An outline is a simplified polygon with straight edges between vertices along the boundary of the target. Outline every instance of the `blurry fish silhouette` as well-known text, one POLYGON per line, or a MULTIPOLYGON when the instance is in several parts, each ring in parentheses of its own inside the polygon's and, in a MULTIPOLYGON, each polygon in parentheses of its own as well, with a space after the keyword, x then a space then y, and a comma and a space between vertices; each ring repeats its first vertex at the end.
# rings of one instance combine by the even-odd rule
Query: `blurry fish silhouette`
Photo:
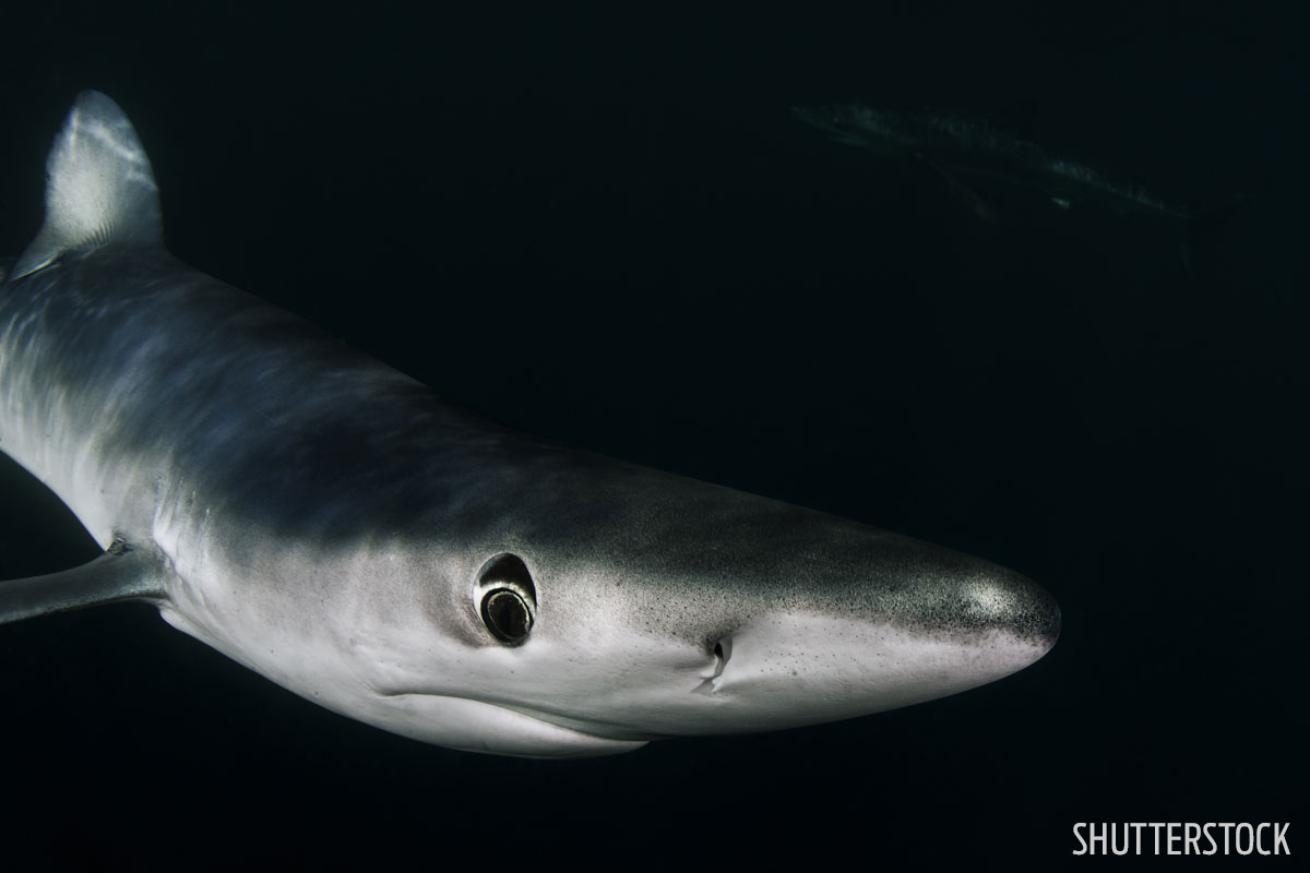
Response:
POLYGON ((1040 146, 1004 134, 984 125, 935 114, 900 114, 854 104, 813 108, 793 107, 794 114, 802 121, 829 134, 835 141, 890 158, 906 158, 921 162, 944 180, 949 190, 981 220, 996 222, 996 212, 975 186, 1010 186, 1036 193, 1052 206, 1068 210, 1077 205, 1092 204, 1119 214, 1148 214, 1190 222, 1197 216, 1191 210, 1159 200, 1140 188, 1115 182, 1083 165, 1048 155, 1040 146))

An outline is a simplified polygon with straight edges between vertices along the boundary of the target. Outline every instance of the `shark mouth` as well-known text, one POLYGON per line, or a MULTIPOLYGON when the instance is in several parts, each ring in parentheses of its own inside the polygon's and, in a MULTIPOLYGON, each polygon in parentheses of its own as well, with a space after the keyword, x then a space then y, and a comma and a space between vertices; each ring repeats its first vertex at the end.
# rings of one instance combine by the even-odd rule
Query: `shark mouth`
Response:
POLYGON ((372 721, 375 725, 394 733, 464 751, 535 758, 563 758, 601 756, 632 751, 647 744, 651 738, 615 738, 587 731, 567 722, 573 721, 533 710, 459 697, 419 692, 400 692, 383 695, 391 704, 372 721))

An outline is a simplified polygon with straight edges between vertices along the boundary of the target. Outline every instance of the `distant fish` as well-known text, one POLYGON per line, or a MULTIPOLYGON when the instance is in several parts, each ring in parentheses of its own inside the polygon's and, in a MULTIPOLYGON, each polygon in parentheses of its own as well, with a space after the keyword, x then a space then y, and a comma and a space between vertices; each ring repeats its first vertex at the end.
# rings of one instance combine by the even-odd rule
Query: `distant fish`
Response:
POLYGON ((1190 210, 1161 201, 1137 187, 1116 183, 1084 165, 1049 156, 1040 146, 1007 135, 986 126, 936 114, 906 114, 877 110, 856 104, 815 108, 793 107, 798 119, 829 134, 835 141, 867 150, 881 156, 919 160, 943 178, 947 185, 979 218, 995 222, 995 212, 965 179, 988 185, 1000 184, 1034 191, 1057 208, 1068 209, 1080 204, 1093 203, 1120 213, 1151 214, 1188 221, 1195 217, 1190 210))

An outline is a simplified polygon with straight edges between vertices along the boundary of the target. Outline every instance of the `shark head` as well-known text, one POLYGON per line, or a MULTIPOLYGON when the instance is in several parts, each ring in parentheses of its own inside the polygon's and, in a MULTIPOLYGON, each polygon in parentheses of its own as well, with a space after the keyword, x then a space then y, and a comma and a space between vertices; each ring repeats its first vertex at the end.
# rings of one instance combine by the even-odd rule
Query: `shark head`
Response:
POLYGON ((585 470, 557 473, 539 488, 507 489, 475 515, 487 519, 481 531, 461 530, 462 549, 418 550, 391 564, 411 569, 391 575, 394 595, 357 611, 353 634, 373 697, 366 720, 417 739, 469 750, 544 758, 622 752, 660 738, 774 730, 860 716, 948 695, 1000 678, 1035 662, 1053 646, 1059 632, 1060 613, 1053 599, 1033 582, 993 564, 832 516, 653 471, 588 463, 585 470))

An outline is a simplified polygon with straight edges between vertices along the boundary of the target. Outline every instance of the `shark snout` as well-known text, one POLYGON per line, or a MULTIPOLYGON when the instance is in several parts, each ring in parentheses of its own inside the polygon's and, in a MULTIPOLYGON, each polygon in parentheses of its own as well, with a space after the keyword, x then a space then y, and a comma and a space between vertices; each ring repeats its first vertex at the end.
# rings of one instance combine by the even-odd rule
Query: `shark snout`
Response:
POLYGON ((1034 582, 1019 574, 999 568, 992 567, 957 579, 949 579, 943 583, 943 611, 929 608, 924 616, 926 624, 948 631, 984 630, 1000 633, 1045 652, 1054 645, 1059 636, 1061 621, 1060 611, 1054 598, 1034 582))
POLYGON ((1053 598, 1033 581, 1006 569, 944 551, 916 555, 916 561, 872 569, 867 581, 814 588, 803 605, 760 611, 715 644, 718 663, 699 691, 720 699, 736 712, 733 721, 761 728, 815 723, 867 714, 938 698, 993 681, 1030 665, 1051 649, 1059 635, 1060 612, 1053 598))

